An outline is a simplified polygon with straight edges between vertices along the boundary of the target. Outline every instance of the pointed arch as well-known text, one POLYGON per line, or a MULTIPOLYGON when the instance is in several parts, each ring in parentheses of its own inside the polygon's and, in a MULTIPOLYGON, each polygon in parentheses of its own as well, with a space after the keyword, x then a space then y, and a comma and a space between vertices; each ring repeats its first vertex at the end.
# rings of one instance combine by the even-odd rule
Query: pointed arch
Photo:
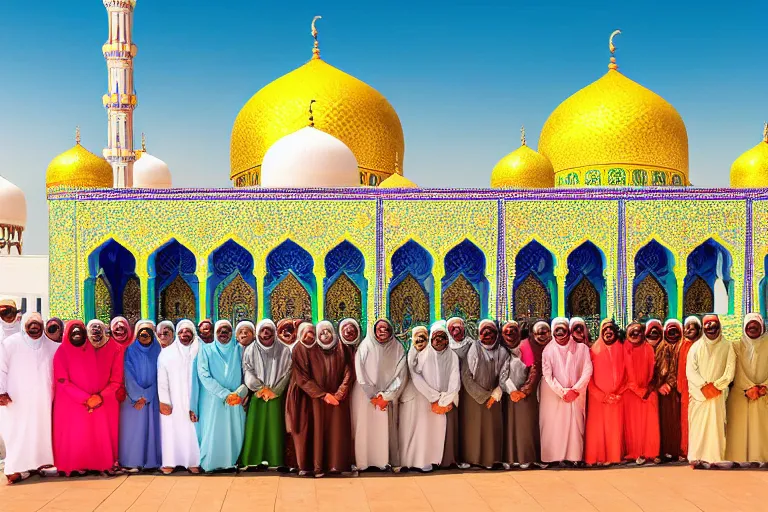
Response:
POLYGON ((148 260, 148 282, 150 302, 149 307, 150 317, 157 321, 170 320, 175 322, 187 318, 197 323, 199 319, 199 281, 196 274, 197 266, 196 257, 190 250, 175 239, 171 239, 151 254, 148 260))
POLYGON ((677 308, 677 283, 674 273, 675 260, 672 252, 653 238, 638 251, 634 258, 635 274, 633 281, 633 319, 644 321, 650 318, 664 319, 676 316, 677 308))
POLYGON ((432 315, 434 300, 433 258, 427 250, 412 239, 410 239, 393 253, 391 260, 392 274, 388 289, 387 316, 394 324, 396 333, 402 337, 415 325, 428 325, 432 320, 432 315))
POLYGON ((760 312, 764 319, 768 316, 768 254, 763 259, 763 276, 759 282, 759 302, 760 312))
POLYGON ((228 319, 235 325, 240 321, 247 320, 254 321, 258 318, 257 303, 256 280, 254 274, 254 259, 250 252, 231 238, 213 251, 208 258, 208 274, 206 290, 207 298, 208 317, 214 319, 228 319))
MULTIPOLYGON (((114 239, 110 238, 94 250, 88 257, 89 276, 85 279, 84 290, 86 320, 97 318, 108 321, 115 316, 131 314, 135 306, 134 302, 125 305, 125 293, 127 288, 133 295, 138 278, 136 271, 136 260, 132 253, 114 239), (129 311, 124 308, 128 305, 129 311)), ((140 310, 140 290, 139 292, 139 312, 140 310)))
POLYGON ((470 322, 475 323, 488 316, 488 302, 489 284, 486 274, 486 258, 481 249, 468 239, 464 240, 449 250, 444 259, 444 276, 441 280, 441 316, 446 319, 455 316, 459 316, 470 322))
POLYGON ((368 282, 364 275, 365 265, 365 259, 363 254, 358 248, 345 239, 328 252, 324 260, 325 276, 323 280, 324 312, 324 319, 331 321, 336 327, 342 319, 349 317, 356 319, 364 332, 366 332, 368 282))
POLYGON ((269 253, 266 258, 266 274, 264 280, 264 316, 270 318, 276 322, 284 318, 302 318, 313 322, 317 320, 317 286, 314 271, 314 261, 310 253, 290 239, 286 239, 269 253))
POLYGON ((592 241, 586 241, 576 248, 568 255, 567 262, 568 271, 565 282, 565 313, 567 317, 583 317, 589 328, 594 340, 598 334, 600 320, 606 316, 607 307, 606 292, 606 282, 604 276, 605 258, 601 250, 592 241))
POLYGON ((534 239, 520 249, 515 258, 515 273, 513 283, 513 317, 518 320, 541 318, 551 318, 558 302, 557 293, 557 280, 554 274, 555 264, 555 259, 552 253, 538 241, 534 239))
POLYGON ((713 238, 709 238, 690 253, 687 259, 687 272, 684 282, 684 315, 713 313, 722 314, 733 314, 734 281, 731 277, 732 257, 729 251, 713 238))

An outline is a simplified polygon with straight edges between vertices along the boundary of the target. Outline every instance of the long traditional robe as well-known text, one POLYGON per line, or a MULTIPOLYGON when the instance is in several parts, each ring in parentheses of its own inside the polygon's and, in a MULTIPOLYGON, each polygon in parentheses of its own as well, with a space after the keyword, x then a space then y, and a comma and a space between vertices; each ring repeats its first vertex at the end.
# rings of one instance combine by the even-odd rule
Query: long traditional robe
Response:
MULTIPOLYGON (((560 345, 555 341, 551 341, 544 349, 542 356, 542 371, 543 381, 540 387, 540 413, 541 457, 543 462, 581 461, 583 456, 585 427, 586 391, 592 372, 589 348, 586 344, 577 343, 571 338, 566 345, 560 345), (563 400, 569 389, 578 392, 576 399, 570 402, 563 400)), ((561 323, 567 324, 567 319, 559 318, 552 322, 552 328, 561 323)))
MULTIPOLYGON (((180 467, 193 468, 200 466, 200 452, 195 425, 190 418, 193 376, 195 358, 199 350, 201 343, 196 335, 191 344, 184 346, 177 337, 174 343, 160 353, 157 363, 158 371, 158 397, 161 403, 172 406, 171 415, 160 415, 162 458, 162 466, 170 468, 180 467)), ((196 333, 194 322, 183 320, 177 325, 177 332, 185 327, 196 333)))
POLYGON ((399 454, 397 424, 397 401, 407 382, 407 362, 403 346, 393 335, 383 344, 374 337, 375 323, 356 351, 355 364, 355 373, 357 385, 352 388, 352 424, 355 447, 355 462, 358 469, 364 470, 372 466, 383 469, 390 465, 399 467, 399 454), (369 401, 379 395, 389 403, 384 412, 369 401))
MULTIPOLYGON (((20 332, 21 332, 20 320, 15 320, 10 323, 0 320, 0 345, 4 339, 20 332)), ((2 434, 3 428, 4 407, 0 407, 0 460, 3 459, 5 452, 5 445, 2 434)), ((6 305, 14 304, 7 300, 1 302, 11 303, 6 305)))
MULTIPOLYGON (((736 462, 768 462, 768 394, 752 400, 745 395, 746 391, 757 386, 768 386, 768 334, 764 333, 757 339, 753 340, 743 332, 741 341, 732 345, 736 356, 736 365, 733 386, 727 398, 726 460, 736 462)), ((762 318, 759 314, 751 313, 744 318, 744 327, 751 321, 756 321, 764 326, 762 318)))
POLYGON ((277 396, 267 402, 255 394, 251 397, 246 418, 245 437, 240 461, 242 466, 252 466, 265 465, 271 467, 284 467, 285 443, 285 394, 291 374, 291 349, 277 339, 275 324, 270 320, 262 320, 255 329, 256 340, 245 349, 243 359, 244 382, 250 391, 257 394, 266 389, 270 390, 277 396), (259 335, 264 327, 271 328, 274 334, 271 346, 264 345, 259 335))
POLYGON ((316 342, 308 345, 303 342, 301 337, 305 328, 301 326, 297 329, 298 341, 293 345, 292 354, 292 367, 291 376, 286 394, 286 429, 291 435, 297 467, 301 472, 310 472, 314 469, 313 460, 312 442, 313 422, 313 400, 299 384, 304 382, 310 374, 310 368, 309 351, 315 346, 316 342))
POLYGON ((659 456, 660 444, 658 401, 657 391, 653 386, 653 381, 655 362, 655 356, 653 347, 645 341, 636 345, 627 340, 624 345, 625 351, 625 364, 627 372, 627 391, 623 394, 624 418, 625 458, 634 460, 641 457, 648 458, 655 458, 659 456))
POLYGON ((667 396, 659 392, 658 397, 659 420, 661 441, 660 448, 660 454, 666 457, 670 456, 674 461, 684 454, 681 451, 681 423, 680 419, 681 405, 681 396, 677 388, 678 378, 678 352, 681 342, 669 343, 667 333, 670 326, 675 326, 681 334, 683 330, 682 324, 678 320, 670 319, 664 323, 664 338, 655 349, 655 370, 653 388, 658 390, 665 384, 671 388, 667 396))
MULTIPOLYGON (((8 394, 13 402, 3 407, 6 424, 4 436, 9 448, 4 469, 6 475, 34 470, 42 466, 53 464, 52 434, 51 430, 53 391, 53 358, 59 346, 41 334, 40 339, 33 339, 24 330, 7 338, 0 344, 0 394, 8 394)), ((28 313, 22 321, 24 326, 32 315, 28 313)))
MULTIPOLYGON (((433 462, 429 455, 428 445, 434 433, 431 429, 425 428, 431 413, 431 404, 424 395, 417 390, 413 378, 419 352, 413 344, 414 338, 418 332, 422 332, 428 337, 426 327, 419 326, 412 328, 412 336, 410 346, 407 353, 407 359, 410 375, 407 383, 399 398, 399 423, 398 427, 400 456, 400 463, 403 467, 420 469, 426 471, 431 470, 433 462)), ((439 463, 442 455, 442 443, 440 443, 440 456, 435 464, 439 463)), ((425 346, 422 350, 426 350, 425 346)))
MULTIPOLYGON (((682 456, 687 458, 688 450, 689 429, 688 424, 688 415, 690 396, 688 385, 687 372, 686 368, 687 364, 687 358, 691 348, 696 340, 690 340, 684 336, 680 343, 678 351, 677 378, 677 388, 680 394, 681 405, 680 420, 681 425, 680 434, 681 439, 680 450, 682 456)), ((691 323, 697 323, 701 334, 701 322, 696 316, 691 316, 685 319, 684 328, 691 323)))
MULTIPOLYGON (((457 409, 461 385, 459 361, 458 357, 451 349, 446 348, 439 352, 433 347, 431 341, 427 347, 418 354, 413 365, 409 364, 411 379, 417 391, 430 406, 429 414, 421 416, 420 421, 415 427, 420 433, 426 433, 426 437, 422 435, 420 444, 417 448, 421 460, 431 465, 436 464, 446 468, 457 465, 461 462, 459 458, 459 430, 457 409), (442 407, 453 405, 452 409, 444 414, 438 414, 432 411, 430 405, 435 403, 442 407)), ((437 332, 447 332, 444 321, 438 321, 431 327, 430 338, 437 332)))
POLYGON ((610 345, 605 343, 602 336, 603 328, 609 320, 603 322, 600 329, 601 335, 590 350, 593 372, 588 387, 585 451, 584 459, 587 464, 619 463, 622 461, 624 436, 623 432, 624 426, 623 398, 609 404, 609 395, 617 395, 622 398, 626 384, 626 373, 624 357, 624 346, 617 340, 610 345))
POLYGON ((538 413, 539 409, 537 390, 540 379, 540 365, 532 365, 528 366, 523 362, 521 348, 509 350, 510 357, 507 364, 503 366, 499 379, 501 388, 506 394, 502 400, 504 433, 503 454, 503 462, 510 464, 530 464, 538 461, 540 457, 539 429, 538 424, 539 417, 538 413), (513 402, 510 398, 510 394, 517 391, 525 393, 526 397, 517 402, 513 402))
POLYGON ((150 344, 145 346, 137 340, 126 348, 124 362, 124 375, 127 398, 121 405, 120 416, 120 433, 119 458, 121 466, 129 468, 157 468, 161 466, 162 460, 161 435, 158 392, 158 358, 162 349, 157 339, 153 338, 150 344), (140 410, 135 409, 135 405, 142 397, 146 403, 140 410))
POLYGON ((689 436, 688 459, 692 461, 700 461, 712 463, 725 461, 726 438, 725 434, 726 418, 726 404, 728 388, 734 377, 736 365, 736 355, 731 343, 722 339, 722 335, 711 341, 705 334, 691 348, 687 358, 686 374, 688 379, 690 399, 688 416, 689 422, 689 436), (710 382, 722 393, 715 398, 707 399, 700 389, 710 382))
POLYGON ((72 346, 70 339, 73 328, 78 325, 85 333, 85 325, 79 321, 71 321, 66 324, 63 341, 53 360, 54 371, 53 444, 55 466, 66 474, 84 470, 108 471, 118 462, 117 433, 119 422, 118 402, 115 395, 123 381, 123 365, 122 352, 115 342, 108 342, 97 350, 87 339, 81 347, 72 346), (103 401, 101 405, 89 412, 86 402, 91 396, 99 393, 103 401))
POLYGON ((245 394, 240 392, 242 381, 242 346, 233 339, 223 345, 217 338, 214 342, 201 345, 197 357, 197 374, 200 384, 198 410, 200 437, 201 466, 206 471, 234 468, 242 448, 244 436, 245 412, 242 405, 227 405, 226 400, 231 393, 238 393, 242 399, 245 394))
POLYGON ((305 365, 294 366, 294 374, 298 385, 311 400, 311 449, 314 474, 319 475, 328 472, 334 473, 350 471, 352 466, 352 455, 349 389, 353 377, 352 364, 346 351, 335 334, 332 342, 324 345, 318 338, 322 329, 329 327, 333 329, 330 322, 320 322, 317 327, 318 341, 314 346, 306 350, 309 362, 309 372, 305 373, 305 365), (331 394, 338 401, 338 405, 331 405, 324 401, 326 394, 331 394))

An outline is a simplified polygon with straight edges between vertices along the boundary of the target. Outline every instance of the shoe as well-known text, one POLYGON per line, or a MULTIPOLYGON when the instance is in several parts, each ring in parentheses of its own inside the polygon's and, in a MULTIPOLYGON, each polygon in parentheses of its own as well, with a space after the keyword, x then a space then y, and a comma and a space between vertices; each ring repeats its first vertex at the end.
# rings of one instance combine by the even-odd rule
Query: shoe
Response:
POLYGON ((203 473, 203 471, 201 467, 191 467, 187 469, 190 474, 199 474, 203 473))
POLYGON ((323 478, 325 475, 325 473, 321 472, 316 472, 314 475, 315 478, 323 478))
POLYGON ((301 470, 298 472, 298 476, 300 477, 304 477, 309 476, 309 471, 301 470))
POLYGON ((175 468, 169 467, 162 467, 161 466, 160 471, 163 475, 169 475, 173 473, 175 468))
POLYGON ((524 463, 519 465, 520 469, 526 470, 530 468, 531 464, 529 463, 524 463))
POLYGON ((645 458, 641 456, 636 459, 636 463, 637 465, 641 465, 645 464, 646 460, 645 458))
POLYGON ((30 477, 30 472, 26 471, 24 472, 16 473, 7 476, 8 485, 12 485, 20 482, 30 477))
POLYGON ((458 468, 462 470, 465 470, 470 468, 470 464, 466 463, 461 463, 457 464, 458 468))
POLYGON ((510 470, 511 467, 509 463, 502 463, 502 467, 506 470, 510 470))

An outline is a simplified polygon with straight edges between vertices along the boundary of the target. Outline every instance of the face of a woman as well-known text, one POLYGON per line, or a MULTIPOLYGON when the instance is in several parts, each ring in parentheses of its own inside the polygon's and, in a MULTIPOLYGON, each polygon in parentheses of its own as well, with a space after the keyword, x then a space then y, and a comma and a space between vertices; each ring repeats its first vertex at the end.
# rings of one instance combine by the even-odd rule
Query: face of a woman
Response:
POLYGON ((541 324, 533 330, 533 335, 534 339, 538 345, 544 346, 550 342, 551 338, 551 331, 549 326, 545 324, 541 324))
POLYGON ((634 345, 638 345, 642 344, 645 340, 645 333, 642 325, 637 324, 629 327, 627 331, 627 340, 634 345))
POLYGON ((165 325, 157 334, 158 340, 161 344, 161 345, 166 346, 172 343, 174 334, 172 329, 165 325))
POLYGON ((556 325, 553 333, 553 337, 556 342, 557 343, 562 346, 566 345, 570 339, 570 333, 568 327, 564 324, 561 323, 556 325))
POLYGON ((293 344, 296 340, 295 329, 292 323, 287 322, 279 328, 278 332, 278 336, 281 341, 286 344, 289 345, 293 344))
POLYGON ((689 322, 685 327, 685 335, 688 340, 695 341, 698 339, 701 333, 700 328, 698 323, 694 322, 689 322))
POLYGON ((112 330, 114 335, 117 337, 121 338, 127 334, 127 330, 125 326, 122 322, 117 322, 112 330))
POLYGON ((211 339, 212 335, 213 326, 211 322, 206 321, 199 324, 199 333, 200 337, 206 339, 211 339))
POLYGON ((495 325, 489 324, 484 324, 479 332, 479 336, 480 340, 484 345, 491 346, 496 343, 498 337, 498 333, 497 329, 495 325))
POLYGON ((238 343, 244 347, 249 346, 253 342, 255 337, 253 330, 249 327, 242 327, 238 332, 236 337, 238 343))
POLYGON ((322 328, 318 333, 319 341, 324 344, 327 345, 331 343, 333 339, 333 334, 329 329, 325 328, 322 328))
POLYGON ((63 331, 57 323, 52 321, 49 321, 46 328, 46 331, 48 338, 57 343, 61 341, 63 335, 63 331))
POLYGON ((225 324, 220 326, 216 333, 216 337, 219 342, 223 344, 229 343, 232 337, 232 330, 230 326, 225 324))
POLYGON ((86 338, 84 329, 78 325, 73 328, 70 335, 70 341, 73 346, 78 347, 82 346, 85 342, 86 338))
POLYGON ((25 328, 28 336, 33 339, 39 339, 43 334, 43 324, 38 318, 34 318, 27 321, 25 328))
POLYGON ((654 347, 658 345, 661 340, 663 336, 663 333, 661 328, 654 324, 648 332, 646 336, 647 341, 654 347))
POLYGON ((448 345, 448 337, 446 333, 442 331, 437 331, 432 335, 431 344, 434 349, 438 352, 442 352, 448 345))
POLYGON ((465 336, 465 327, 463 321, 459 320, 455 320, 448 325, 448 330, 453 338, 456 342, 460 342, 464 340, 465 336))
POLYGON ((674 324, 667 326, 665 337, 666 341, 671 344, 675 344, 680 341, 682 337, 682 333, 678 326, 674 324))
POLYGON ((178 330, 178 337, 181 344, 185 346, 189 346, 193 342, 194 338, 194 334, 190 328, 185 327, 178 330))
POLYGON ((353 342, 357 339, 359 334, 357 329, 355 325, 350 322, 344 324, 341 330, 341 335, 343 339, 348 342, 353 342))
POLYGON ((578 343, 586 343, 587 337, 587 331, 585 325, 577 321, 572 327, 571 334, 574 340, 578 343))
POLYGON ((756 320, 750 320, 745 327, 745 332, 747 336, 751 339, 758 339, 762 335, 763 331, 762 325, 756 320))
MULTIPOLYGON (((262 326, 259 332, 259 339, 262 344, 267 347, 272 346, 275 340, 275 333, 271 326, 262 326)), ((250 329, 246 329, 247 332, 250 329)))
POLYGON ((609 324, 604 326, 601 332, 601 335, 604 343, 609 346, 616 342, 618 339, 616 328, 614 324, 609 324))
POLYGON ((390 326, 387 322, 381 321, 376 324, 375 329, 375 336, 377 340, 381 343, 385 343, 391 339, 392 334, 392 330, 390 326))
POLYGON ((511 323, 506 323, 502 328, 502 339, 504 343, 508 348, 513 349, 520 345, 520 330, 518 325, 511 323))
POLYGON ((315 326, 311 326, 304 329, 301 342, 307 345, 311 345, 315 340, 315 326))
POLYGON ((95 324, 90 327, 89 332, 89 339, 94 346, 100 345, 104 338, 105 332, 100 324, 95 324))
POLYGON ((151 330, 147 328, 142 328, 138 334, 138 339, 139 343, 145 346, 150 345, 153 339, 151 330))
POLYGON ((428 336, 422 329, 415 334, 413 341, 413 345, 416 350, 420 352, 427 346, 428 336))
POLYGON ((717 339, 720 333, 721 326, 719 320, 715 319, 708 319, 704 325, 704 331, 705 335, 709 340, 713 340, 717 339))

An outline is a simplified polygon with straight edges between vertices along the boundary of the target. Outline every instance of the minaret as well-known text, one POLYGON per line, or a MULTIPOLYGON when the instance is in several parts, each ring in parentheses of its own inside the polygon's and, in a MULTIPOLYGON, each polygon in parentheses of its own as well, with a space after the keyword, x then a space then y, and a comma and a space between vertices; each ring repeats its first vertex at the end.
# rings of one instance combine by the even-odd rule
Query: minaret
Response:
POLYGON ((133 111, 138 103, 134 88, 133 71, 133 59, 137 53, 137 47, 132 42, 133 16, 136 0, 103 0, 109 19, 109 37, 102 49, 108 67, 108 94, 103 95, 103 103, 108 113, 108 146, 103 152, 104 157, 111 163, 114 171, 114 186, 118 188, 132 187, 133 164, 135 160, 133 129, 133 111))

